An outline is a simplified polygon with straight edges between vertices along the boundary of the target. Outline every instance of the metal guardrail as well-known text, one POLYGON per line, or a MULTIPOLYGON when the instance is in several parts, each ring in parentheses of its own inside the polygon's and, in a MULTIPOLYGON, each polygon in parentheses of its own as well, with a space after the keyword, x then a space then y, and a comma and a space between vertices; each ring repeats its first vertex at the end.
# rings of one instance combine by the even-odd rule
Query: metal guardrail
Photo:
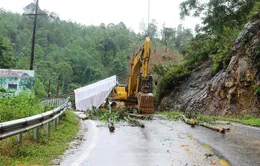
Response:
POLYGON ((51 99, 46 99, 42 101, 41 100, 41 104, 47 105, 46 104, 56 107, 58 107, 59 106, 67 100, 68 99, 62 98, 49 98, 51 99))
POLYGON ((59 121, 59 117, 64 113, 66 109, 70 106, 69 99, 66 99, 60 106, 50 111, 40 114, 32 116, 25 118, 0 123, 0 140, 7 138, 11 136, 19 134, 17 138, 18 142, 21 142, 22 134, 23 133, 28 131, 32 129, 35 129, 34 134, 34 138, 38 140, 38 127, 42 126, 47 123, 46 127, 46 131, 48 135, 49 134, 50 128, 50 122, 54 120, 54 125, 56 130, 58 122, 59 121))

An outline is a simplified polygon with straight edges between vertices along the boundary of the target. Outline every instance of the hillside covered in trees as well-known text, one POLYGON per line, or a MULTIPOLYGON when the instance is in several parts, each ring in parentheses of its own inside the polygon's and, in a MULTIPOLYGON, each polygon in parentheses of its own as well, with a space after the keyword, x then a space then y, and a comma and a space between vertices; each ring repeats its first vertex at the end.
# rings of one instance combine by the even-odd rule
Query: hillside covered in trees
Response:
MULTIPOLYGON (((89 84, 112 75, 117 75, 119 81, 124 82, 127 75, 128 63, 133 53, 143 44, 145 36, 148 32, 143 22, 142 31, 138 34, 127 28, 123 22, 116 24, 111 23, 107 25, 103 24, 96 26, 91 25, 87 26, 68 21, 60 20, 57 14, 47 11, 39 9, 40 14, 37 19, 37 27, 36 36, 34 69, 36 72, 36 83, 35 85, 36 95, 42 98, 47 96, 49 90, 55 95, 59 75, 61 79, 61 94, 71 93, 75 88, 89 84)), ((35 12, 35 4, 31 3, 25 7, 23 15, 0 9, 0 16, 1 20, 0 29, 0 44, 1 48, 0 56, 1 60, 0 64, 0 68, 24 69, 28 70, 30 62, 31 46, 33 23, 33 17, 27 15, 35 12)), ((151 69, 153 64, 176 63, 181 57, 178 52, 182 45, 193 37, 191 30, 183 28, 181 25, 177 28, 168 28, 164 26, 162 30, 158 30, 156 20, 152 20, 149 26, 149 33, 152 40, 152 45, 153 53, 151 69), (158 36, 162 36, 160 40, 158 36)))
MULTIPOLYGON (((39 13, 46 13, 46 15, 39 16, 37 22, 37 27, 35 51, 35 61, 34 68, 37 74, 36 85, 38 90, 43 89, 39 91, 44 97, 48 87, 49 79, 51 83, 51 91, 54 92, 57 85, 58 76, 61 75, 62 82, 61 89, 64 94, 76 87, 90 83, 106 77, 115 74, 122 78, 126 72, 127 68, 127 59, 131 53, 130 47, 131 41, 135 40, 136 36, 125 27, 124 23, 114 24, 95 26, 84 26, 74 23, 60 20, 55 14, 40 10, 39 13)), ((13 13, 1 9, 0 14, 1 18, 4 22, 1 26, 0 37, 1 35, 1 45, 3 45, 4 55, 4 62, 2 59, 0 68, 6 68, 29 69, 29 65, 31 50, 31 46, 33 19, 27 16, 13 13)), ((34 9, 34 4, 30 4, 25 9, 25 13, 33 13, 34 9)))

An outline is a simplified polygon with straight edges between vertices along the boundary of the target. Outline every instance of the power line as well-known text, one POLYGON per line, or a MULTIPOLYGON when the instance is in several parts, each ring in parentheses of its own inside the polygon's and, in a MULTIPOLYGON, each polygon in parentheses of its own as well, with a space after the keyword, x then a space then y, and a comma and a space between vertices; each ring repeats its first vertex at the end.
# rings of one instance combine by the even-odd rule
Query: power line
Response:
POLYGON ((12 33, 12 32, 8 27, 4 21, 2 17, 3 16, 0 16, 1 20, 5 27, 8 31, 8 32, 12 33))
POLYGON ((32 38, 32 35, 26 44, 21 50, 17 52, 17 53, 19 56, 28 45, 30 42, 32 38))
MULTIPOLYGON (((8 31, 9 33, 13 33, 13 31, 7 26, 2 17, 1 15, 0 18, 5 27, 8 31)), ((16 53, 19 55, 20 55, 23 50, 27 47, 32 38, 32 35, 26 44, 21 50, 16 53)))

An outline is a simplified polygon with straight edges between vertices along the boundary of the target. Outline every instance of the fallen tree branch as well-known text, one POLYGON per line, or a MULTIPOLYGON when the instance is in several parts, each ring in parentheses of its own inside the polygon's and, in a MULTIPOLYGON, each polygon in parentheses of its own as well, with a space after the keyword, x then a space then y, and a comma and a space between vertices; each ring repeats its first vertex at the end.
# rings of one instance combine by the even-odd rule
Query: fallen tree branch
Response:
POLYGON ((189 119, 184 115, 176 115, 175 117, 176 119, 180 119, 186 123, 187 124, 194 126, 197 124, 199 124, 199 125, 213 130, 221 133, 225 134, 226 131, 230 131, 230 129, 228 128, 224 128, 209 124, 210 123, 202 122, 198 122, 193 119, 189 119))
POLYGON ((198 124, 200 125, 213 130, 221 133, 225 134, 225 132, 231 130, 228 128, 223 128, 209 124, 205 122, 202 122, 198 124))
POLYGON ((189 119, 185 117, 187 116, 183 115, 176 115, 175 117, 183 120, 185 123, 193 126, 197 124, 197 122, 193 119, 189 119))
POLYGON ((143 119, 144 117, 144 115, 132 114, 127 114, 132 118, 143 119))
POLYGON ((153 116, 149 115, 145 115, 135 114, 125 113, 128 115, 132 118, 146 120, 152 120, 153 118, 153 116))
POLYGON ((108 121, 108 127, 110 132, 114 132, 115 129, 114 124, 111 120, 110 118, 108 121))
POLYGON ((134 124, 139 126, 143 128, 146 126, 141 122, 137 120, 130 117, 130 115, 128 115, 123 118, 129 123, 130 121, 130 123, 134 123, 134 124))

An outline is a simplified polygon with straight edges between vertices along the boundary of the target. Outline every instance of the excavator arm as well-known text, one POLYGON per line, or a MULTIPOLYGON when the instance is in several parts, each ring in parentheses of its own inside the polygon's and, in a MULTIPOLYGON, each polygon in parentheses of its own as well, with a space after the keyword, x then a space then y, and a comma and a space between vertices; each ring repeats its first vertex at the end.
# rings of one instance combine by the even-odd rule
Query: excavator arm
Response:
POLYGON ((122 86, 118 85, 116 88, 116 93, 113 98, 119 100, 123 100, 127 103, 133 103, 137 102, 137 107, 140 113, 144 113, 146 114, 153 113, 154 111, 153 99, 152 86, 152 78, 149 72, 150 49, 150 38, 146 37, 144 45, 141 47, 137 53, 133 55, 132 60, 130 66, 130 73, 128 79, 127 85, 126 86, 122 86))
POLYGON ((150 51, 150 38, 146 37, 146 38, 143 50, 142 57, 141 56, 142 64, 142 70, 143 78, 148 78, 148 76, 149 70, 148 72, 149 67, 150 51))
POLYGON ((149 69, 150 51, 150 40, 147 36, 146 38, 143 50, 141 55, 142 68, 141 66, 142 71, 141 78, 141 89, 138 93, 137 97, 138 101, 138 109, 141 113, 148 114, 154 113, 154 99, 152 91, 152 79, 149 74, 149 69))
POLYGON ((140 83, 139 79, 139 75, 137 74, 139 74, 142 63, 141 64, 141 60, 140 56, 141 57, 142 50, 141 48, 138 52, 138 53, 133 55, 130 69, 130 73, 128 79, 128 89, 127 87, 128 93, 128 97, 133 97, 137 96, 138 92, 139 83, 140 83))
POLYGON ((145 42, 143 46, 138 52, 138 53, 133 55, 131 66, 131 72, 129 77, 128 78, 128 97, 133 96, 137 96, 137 95, 139 91, 138 86, 139 88, 140 83, 142 83, 141 87, 142 87, 141 91, 144 92, 148 93, 149 89, 148 91, 149 85, 148 86, 149 74, 149 70, 150 50, 150 39, 147 37, 146 36, 145 42), (141 77, 141 82, 140 79, 140 75, 141 77), (140 74, 141 71, 141 76, 140 74))

